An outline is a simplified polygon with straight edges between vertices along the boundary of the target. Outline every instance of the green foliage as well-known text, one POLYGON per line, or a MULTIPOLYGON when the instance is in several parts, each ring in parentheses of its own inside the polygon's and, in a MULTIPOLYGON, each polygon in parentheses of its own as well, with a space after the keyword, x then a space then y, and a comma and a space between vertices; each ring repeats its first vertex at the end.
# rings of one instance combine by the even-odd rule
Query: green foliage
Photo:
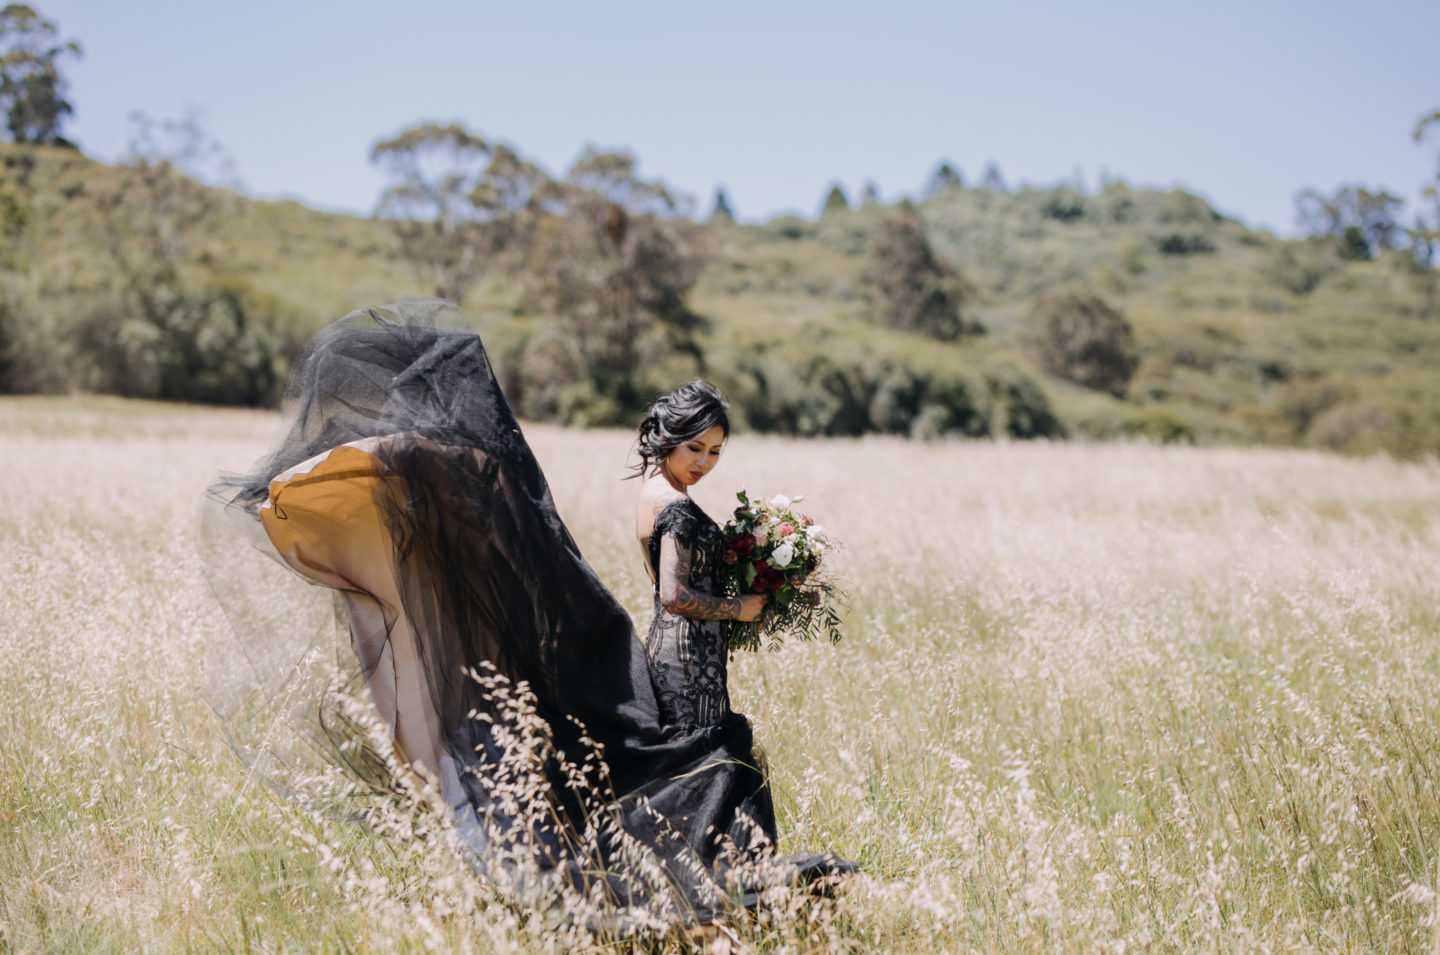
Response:
POLYGON ((876 291, 875 320, 893 328, 918 332, 943 341, 951 341, 963 334, 984 331, 978 325, 966 321, 963 310, 975 291, 973 286, 957 271, 937 259, 926 237, 924 225, 917 216, 902 211, 885 218, 872 246, 865 275, 876 291))
POLYGON ((266 329, 257 325, 243 287, 218 285, 177 289, 162 287, 149 290, 145 310, 125 319, 111 313, 97 314, 82 330, 82 342, 90 353, 107 352, 109 360, 99 367, 99 389, 124 396, 219 404, 262 405, 275 403, 282 382, 274 341, 266 329))
POLYGON ((371 161, 385 167, 391 179, 374 214, 391 226, 399 253, 431 287, 435 296, 459 303, 502 254, 529 239, 550 189, 550 181, 539 168, 502 143, 493 144, 459 125, 420 124, 372 147, 371 161))
POLYGON ((994 408, 991 432, 1021 439, 1040 438, 1059 438, 1067 435, 1067 429, 1054 411, 1047 396, 1035 380, 1012 363, 1005 362, 993 365, 987 369, 986 378, 994 408))
POLYGON ((1302 190, 1296 197, 1297 222, 1311 236, 1327 237, 1335 241, 1342 256, 1347 259, 1360 260, 1373 258, 1377 253, 1393 250, 1402 231, 1396 218, 1404 201, 1382 190, 1374 191, 1359 186, 1341 186, 1329 197, 1313 189, 1302 190))
POLYGON ((785 215, 774 218, 762 227, 766 232, 779 238, 790 240, 800 240, 814 235, 816 231, 814 225, 801 217, 794 215, 785 215))
MULTIPOLYGON (((885 206, 877 197, 851 212, 708 229, 685 220, 684 203, 636 175, 633 156, 594 153, 572 182, 529 179, 513 149, 483 191, 472 187, 467 202, 479 217, 523 212, 525 183, 540 182, 539 209, 509 219, 513 238, 466 292, 466 309, 484 334, 511 400, 528 418, 630 425, 628 408, 700 372, 728 391, 741 422, 806 433, 1077 435, 1100 439, 1167 432, 1145 417, 1158 408, 1185 422, 1197 443, 1274 443, 1420 456, 1440 453, 1439 324, 1435 273, 1423 260, 1423 245, 1362 261, 1344 259, 1332 237, 1287 241, 1217 216, 1199 197, 1111 183, 1083 199, 1085 214, 1063 221, 1045 213, 1056 190, 951 189, 920 203, 885 206), (1026 362, 1026 317, 1037 301, 1077 286, 1100 290, 1131 325, 1138 366, 1122 397, 1085 388, 1026 362), (960 265, 968 286, 961 320, 986 325, 989 335, 946 341, 875 321, 878 287, 866 277, 887 219, 900 214, 920 222, 933 262, 960 265), (572 189, 579 187, 624 209, 626 218, 576 217, 572 189), (624 225, 626 246, 653 225, 661 235, 622 256, 596 255, 606 233, 624 225), (1202 236, 1209 252, 1165 255, 1159 248, 1167 235, 1202 236), (629 373, 609 373, 607 348, 641 357, 629 373), (612 302, 643 300, 640 316, 620 321, 612 302), (630 267, 681 278, 648 287, 630 267), (654 305, 681 319, 672 326, 644 313, 654 305), (606 309, 621 333, 604 333, 606 309)), ((354 307, 436 290, 397 250, 390 221, 319 213, 292 202, 253 202, 196 181, 197 162, 212 154, 179 124, 152 125, 123 165, 108 168, 71 150, 0 143, 0 329, 9 366, 0 387, 19 392, 109 389, 131 394, 177 393, 187 376, 186 397, 201 401, 257 394, 313 330, 354 307), (136 383, 121 382, 120 366, 134 369, 136 383)), ((492 148, 475 187, 502 152, 492 148)))
POLYGON ((1125 433, 1131 436, 1155 440, 1165 444, 1182 443, 1194 443, 1195 431, 1186 419, 1173 409, 1164 407, 1150 407, 1139 411, 1125 421, 1124 426, 1125 433))
POLYGON ((1133 221, 1137 215, 1137 205, 1135 193, 1127 184, 1121 181, 1115 181, 1106 183, 1097 199, 1098 213, 1101 218, 1112 223, 1124 223, 1133 221))
POLYGON ((1318 447, 1353 455, 1368 455, 1398 450, 1402 452, 1409 450, 1411 423, 1407 411, 1375 397, 1369 397, 1337 403, 1318 417, 1307 432, 1308 443, 1318 447))
POLYGON ((1009 191, 1002 173, 997 163, 991 162, 986 164, 981 183, 981 189, 987 193, 994 195, 1004 194, 1009 191))
POLYGON ((15 357, 12 326, 14 320, 13 309, 7 298, 0 298, 0 394, 15 393, 15 384, 12 374, 12 369, 15 357))
POLYGON ((521 409, 526 413, 592 424, 625 424, 648 403, 656 389, 648 379, 667 355, 685 355, 698 366, 704 361, 696 336, 706 326, 703 318, 689 307, 687 297, 706 261, 695 225, 664 214, 676 204, 662 184, 639 179, 630 155, 589 151, 572 168, 565 183, 552 192, 560 212, 544 217, 526 256, 523 278, 530 308, 550 317, 551 326, 533 342, 523 373, 521 409))
POLYGON ((1050 190, 1041 206, 1041 214, 1046 218, 1067 223, 1081 219, 1086 215, 1087 205, 1085 196, 1069 185, 1060 185, 1050 190))
POLYGON ((1164 195, 1159 220, 1163 223, 1181 225, 1204 225, 1215 221, 1220 218, 1203 198, 1177 188, 1164 195))
POLYGON ((712 211, 708 219, 708 223, 723 225, 735 223, 735 216, 726 192, 722 186, 716 190, 712 211))
POLYGON ((841 185, 836 183, 829 189, 822 204, 821 215, 828 215, 838 212, 848 211, 850 207, 849 201, 841 185))
POLYGON ((1215 244, 1208 236, 1201 232, 1189 232, 1177 231, 1158 234, 1154 240, 1156 249, 1163 255, 1180 256, 1210 253, 1215 252, 1215 244))
POLYGON ((770 349, 740 359, 738 380, 726 392, 751 428, 805 436, 855 436, 875 432, 928 438, 954 434, 980 436, 990 433, 989 395, 984 381, 961 371, 925 370, 906 367, 893 359, 814 352, 796 358, 770 349))
POLYGON ((941 161, 928 178, 921 191, 922 197, 929 198, 943 194, 952 190, 964 188, 963 180, 959 171, 948 161, 941 161))
POLYGON ((63 122, 74 110, 67 98, 67 84, 59 68, 64 57, 80 57, 79 43, 59 40, 58 27, 27 4, 11 3, 0 9, 0 109, 5 113, 5 126, 11 142, 56 145, 69 145, 61 134, 63 122))
POLYGON ((1337 267, 1332 257, 1314 245, 1307 246, 1288 243, 1273 249, 1265 268, 1265 276, 1273 283, 1296 295, 1305 295, 1315 290, 1337 267))
POLYGON ((1122 396, 1139 362, 1130 322, 1096 294, 1080 290, 1039 298, 1025 318, 1024 349, 1036 364, 1049 373, 1092 389, 1122 396))
POLYGON ((32 218, 33 186, 31 182, 36 161, 30 150, 12 149, 0 156, 0 269, 18 269, 21 265, 22 241, 32 218))

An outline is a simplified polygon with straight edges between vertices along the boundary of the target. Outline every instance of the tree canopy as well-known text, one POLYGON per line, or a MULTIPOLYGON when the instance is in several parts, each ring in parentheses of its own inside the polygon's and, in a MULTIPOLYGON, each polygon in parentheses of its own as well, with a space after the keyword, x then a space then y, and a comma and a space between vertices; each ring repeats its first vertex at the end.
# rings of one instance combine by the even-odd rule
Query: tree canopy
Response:
POLYGON ((434 288, 434 295, 460 303, 469 289, 508 252, 525 247, 546 208, 557 200, 554 184, 541 168, 502 142, 492 142, 458 124, 425 124, 416 125, 372 147, 371 160, 387 169, 391 179, 374 214, 389 223, 399 252, 434 288))
POLYGON ((978 325, 966 321, 962 311, 975 292, 974 288, 960 273, 937 258, 926 236, 923 223, 911 210, 904 209, 886 217, 872 246, 865 277, 876 288, 874 318, 881 324, 909 331, 916 331, 941 340, 952 340, 964 333, 982 331, 978 325))
POLYGON ((77 41, 60 39, 57 25, 26 4, 10 3, 0 10, 0 110, 4 111, 6 132, 13 142, 54 145, 69 145, 62 135, 62 124, 74 110, 67 97, 67 83, 59 68, 63 58, 81 56, 81 49, 77 41))
POLYGON ((948 161, 941 161, 928 178, 922 190, 922 196, 928 198, 942 194, 953 189, 963 188, 963 180, 958 170, 948 161))
POLYGON ((1402 236, 1398 215, 1404 200, 1383 190, 1371 190, 1361 186, 1348 185, 1341 187, 1328 196, 1314 189, 1302 190, 1296 197, 1297 220, 1302 230, 1313 236, 1329 237, 1339 241, 1341 253, 1348 258, 1371 259, 1376 253, 1392 250, 1402 236))
POLYGON ((1086 290, 1075 290, 1039 298, 1025 317, 1021 345, 1029 357, 1046 372, 1091 389, 1119 396, 1124 394, 1139 362, 1133 330, 1128 320, 1099 296, 1086 290))
POLYGON ((696 225, 676 213, 683 205, 662 182, 640 179, 633 155, 588 148, 556 187, 554 215, 547 215, 527 256, 522 276, 530 306, 550 318, 549 335, 526 355, 531 367, 519 402, 527 413, 595 424, 625 422, 647 402, 652 385, 647 378, 667 356, 687 356, 698 368, 703 357, 695 336, 706 323, 686 302, 705 262, 696 225))

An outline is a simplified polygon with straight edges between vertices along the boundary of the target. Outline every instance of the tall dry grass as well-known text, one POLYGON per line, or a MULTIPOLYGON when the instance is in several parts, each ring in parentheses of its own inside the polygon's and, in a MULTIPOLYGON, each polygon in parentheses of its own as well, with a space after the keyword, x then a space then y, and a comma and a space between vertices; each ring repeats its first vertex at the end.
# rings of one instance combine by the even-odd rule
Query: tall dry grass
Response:
MULTIPOLYGON (((734 703, 752 716, 771 763, 786 851, 829 846, 866 869, 833 905, 796 904, 737 930, 743 944, 768 951, 1440 950, 1440 626, 1440 467, 1299 453, 1078 445, 788 441, 739 435, 697 496, 716 517, 732 507, 731 488, 806 493, 806 507, 846 543, 834 563, 852 593, 847 640, 837 647, 801 645, 739 659, 731 667, 734 703)), ((583 931, 505 907, 452 856, 431 817, 376 804, 366 824, 284 800, 246 775, 196 691, 205 647, 225 626, 197 567, 194 539, 200 491, 216 469, 246 467, 277 431, 273 416, 96 400, 0 401, 4 496, 0 527, 0 950, 557 950, 589 944, 583 931)), ((621 481, 629 435, 527 429, 581 548, 645 626, 649 588, 630 526, 635 486, 621 481)))

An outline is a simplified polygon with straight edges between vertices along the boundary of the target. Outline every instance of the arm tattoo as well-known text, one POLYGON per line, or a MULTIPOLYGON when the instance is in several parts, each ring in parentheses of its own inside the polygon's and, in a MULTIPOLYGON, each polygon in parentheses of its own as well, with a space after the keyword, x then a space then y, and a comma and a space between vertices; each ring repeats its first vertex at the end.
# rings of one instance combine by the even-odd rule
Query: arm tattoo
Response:
POLYGON ((667 536, 661 541, 660 567, 659 572, 661 604, 670 612, 693 620, 714 620, 737 619, 742 610, 742 603, 739 597, 716 596, 703 593, 688 586, 691 562, 690 548, 667 536))

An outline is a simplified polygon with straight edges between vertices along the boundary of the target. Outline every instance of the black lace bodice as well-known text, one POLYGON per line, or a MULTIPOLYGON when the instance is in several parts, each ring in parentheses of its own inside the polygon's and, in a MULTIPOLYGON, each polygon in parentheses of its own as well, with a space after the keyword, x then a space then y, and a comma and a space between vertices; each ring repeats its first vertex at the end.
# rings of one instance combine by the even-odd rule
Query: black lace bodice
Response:
POLYGON ((659 601, 659 575, 661 542, 666 537, 673 538, 690 570, 685 585, 703 593, 717 595, 721 592, 719 572, 724 540, 716 523, 688 496, 666 505, 657 515, 647 548, 652 569, 655 573, 655 614, 646 642, 646 653, 653 687, 664 721, 687 729, 718 724, 731 712, 727 684, 725 629, 723 621, 689 619, 666 610, 659 601))

